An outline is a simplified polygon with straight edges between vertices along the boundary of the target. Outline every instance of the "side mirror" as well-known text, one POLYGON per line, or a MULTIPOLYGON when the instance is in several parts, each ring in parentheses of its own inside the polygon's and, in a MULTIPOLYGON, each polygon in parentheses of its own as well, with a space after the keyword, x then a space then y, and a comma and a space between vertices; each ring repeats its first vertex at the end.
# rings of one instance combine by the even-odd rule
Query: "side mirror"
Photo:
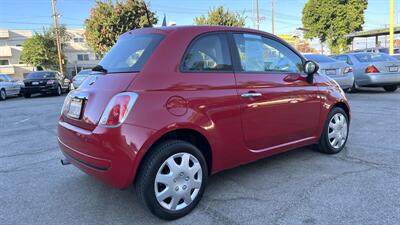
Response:
POLYGON ((304 64, 304 72, 308 75, 310 76, 314 74, 318 71, 319 68, 318 64, 312 61, 306 61, 304 64))

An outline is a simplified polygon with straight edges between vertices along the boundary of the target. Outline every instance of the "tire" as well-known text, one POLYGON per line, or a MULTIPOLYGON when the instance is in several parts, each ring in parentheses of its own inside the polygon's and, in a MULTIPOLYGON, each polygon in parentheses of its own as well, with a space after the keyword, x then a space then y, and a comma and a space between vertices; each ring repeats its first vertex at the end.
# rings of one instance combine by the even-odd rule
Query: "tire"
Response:
POLYGON ((22 95, 26 98, 30 98, 31 96, 31 94, 29 93, 25 93, 22 95))
POLYGON ((208 173, 208 169, 206 161, 200 150, 196 147, 188 142, 176 140, 172 140, 161 143, 152 148, 142 161, 136 179, 135 187, 139 201, 144 205, 156 216, 162 219, 171 220, 179 218, 191 212, 199 202, 204 192, 207 180, 208 173), (183 156, 187 159, 187 167, 183 167, 183 156), (161 195, 157 201, 156 192, 161 195), (193 168, 198 168, 192 173, 193 168), (177 203, 174 210, 174 202, 177 203), (171 176, 164 176, 171 173, 171 176), (158 178, 166 178, 163 180, 158 178))
POLYGON ((357 90, 357 85, 355 81, 354 80, 352 87, 347 89, 347 91, 345 92, 350 93, 355 93, 359 90, 357 90))
POLYGON ((343 149, 346 144, 348 137, 349 126, 349 122, 348 117, 346 113, 343 109, 338 107, 334 107, 328 115, 327 119, 317 147, 319 151, 325 153, 330 154, 334 154, 338 153, 343 149))
POLYGON ((398 88, 398 86, 396 85, 386 85, 388 86, 383 86, 383 87, 386 92, 393 92, 397 90, 398 88))
POLYGON ((59 84, 55 92, 56 97, 57 96, 61 96, 62 94, 62 89, 60 85, 59 84))
POLYGON ((0 100, 2 101, 6 100, 7 94, 6 96, 6 91, 3 89, 1 89, 0 92, 0 100))

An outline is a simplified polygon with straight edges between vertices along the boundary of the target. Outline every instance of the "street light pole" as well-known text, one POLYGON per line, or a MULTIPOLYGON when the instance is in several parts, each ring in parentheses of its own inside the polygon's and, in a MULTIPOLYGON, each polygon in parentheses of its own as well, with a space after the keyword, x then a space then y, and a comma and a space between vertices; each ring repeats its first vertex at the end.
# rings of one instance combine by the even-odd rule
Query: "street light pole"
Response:
POLYGON ((58 54, 59 68, 61 75, 64 76, 63 70, 62 59, 61 46, 59 34, 58 25, 58 15, 56 9, 55 0, 52 0, 52 6, 54 21, 54 27, 56 39, 57 50, 58 54))
POLYGON ((272 34, 274 34, 274 0, 272 0, 272 34))
POLYGON ((389 48, 389 53, 390 55, 394 54, 394 0, 390 0, 390 29, 389 48))

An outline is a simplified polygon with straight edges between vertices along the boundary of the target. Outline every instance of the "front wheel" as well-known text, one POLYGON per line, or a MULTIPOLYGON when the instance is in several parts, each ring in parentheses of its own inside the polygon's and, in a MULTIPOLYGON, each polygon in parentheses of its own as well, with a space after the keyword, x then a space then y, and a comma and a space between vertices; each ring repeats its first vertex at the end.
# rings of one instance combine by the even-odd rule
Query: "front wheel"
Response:
POLYGON ((385 91, 389 92, 393 92, 397 90, 398 88, 398 86, 396 85, 388 85, 383 87, 385 91))
POLYGON ((58 85, 55 93, 56 96, 61 96, 62 94, 62 89, 60 85, 58 85))
POLYGON ((347 141, 349 128, 348 117, 346 113, 343 109, 338 107, 334 107, 328 115, 324 128, 323 132, 321 135, 318 145, 318 150, 325 153, 331 154, 335 154, 340 152, 344 147, 347 141))
POLYGON ((187 214, 193 210, 200 200, 204 192, 208 174, 207 164, 205 159, 200 150, 193 145, 187 142, 176 140, 168 141, 158 145, 151 150, 142 162, 136 181, 136 190, 138 198, 153 214, 160 218, 170 220, 179 218, 187 214))

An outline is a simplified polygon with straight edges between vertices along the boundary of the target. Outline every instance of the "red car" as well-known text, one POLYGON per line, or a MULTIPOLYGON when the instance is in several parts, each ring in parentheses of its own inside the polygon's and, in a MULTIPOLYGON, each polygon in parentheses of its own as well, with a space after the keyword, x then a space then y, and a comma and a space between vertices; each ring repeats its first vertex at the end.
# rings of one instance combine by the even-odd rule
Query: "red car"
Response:
POLYGON ((59 146, 66 158, 63 163, 71 163, 88 174, 92 175, 116 188, 124 189, 134 184, 140 201, 149 208, 152 213, 163 219, 175 219, 189 213, 199 202, 204 192, 208 176, 217 172, 285 151, 309 145, 316 145, 320 151, 331 154, 340 152, 347 142, 350 114, 350 109, 343 91, 332 79, 317 73, 318 64, 308 61, 292 47, 282 40, 268 33, 250 29, 215 26, 187 26, 137 29, 123 34, 94 70, 96 74, 85 81, 80 88, 72 92, 66 97, 58 125, 59 146))

